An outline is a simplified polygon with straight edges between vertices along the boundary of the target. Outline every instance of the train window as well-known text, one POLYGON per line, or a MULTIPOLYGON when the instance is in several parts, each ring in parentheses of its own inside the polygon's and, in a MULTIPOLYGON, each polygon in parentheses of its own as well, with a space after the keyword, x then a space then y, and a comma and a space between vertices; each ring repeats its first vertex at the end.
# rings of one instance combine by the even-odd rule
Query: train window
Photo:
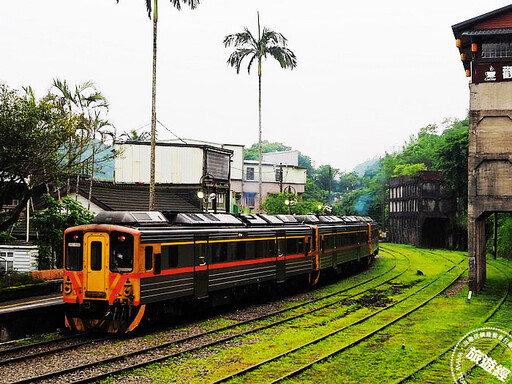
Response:
POLYGON ((146 246, 145 249, 145 270, 147 271, 152 269, 152 263, 153 251, 153 247, 151 246, 146 246))
POLYGON ((278 247, 278 256, 282 256, 287 254, 287 244, 286 239, 278 239, 277 243, 278 247))
POLYGON ((308 236, 306 239, 305 246, 305 253, 306 255, 310 253, 311 251, 311 244, 312 238, 308 236))
POLYGON ((273 257, 277 256, 276 255, 276 244, 275 240, 268 240, 267 242, 268 252, 268 256, 273 257))
POLYGON ((246 256, 246 246, 245 242, 240 242, 234 243, 235 247, 235 259, 238 260, 244 260, 246 256))
POLYGON ((211 253, 212 263, 224 262, 227 261, 227 257, 228 253, 227 248, 227 243, 221 242, 223 243, 211 243, 211 253))
POLYGON ((286 254, 290 255, 299 253, 298 252, 297 241, 297 239, 293 238, 289 238, 286 242, 287 251, 286 254))
POLYGON ((82 233, 72 232, 66 234, 66 243, 65 266, 66 270, 74 271, 78 271, 82 270, 83 266, 83 252, 82 247, 83 237, 82 233))
MULTIPOLYGON (((194 265, 194 245, 192 244, 187 244, 183 245, 180 245, 178 251, 179 256, 178 265, 180 267, 190 267, 194 265)), ((205 252, 207 252, 206 245, 205 243, 205 252)))
POLYGON ((306 253, 305 244, 305 240, 304 238, 301 238, 297 239, 297 254, 304 254, 306 253))
POLYGON ((90 269, 94 271, 100 271, 102 267, 102 242, 98 241, 92 241, 90 247, 90 269))
POLYGON ((253 241, 247 241, 245 245, 246 250, 245 251, 246 256, 245 254, 246 259, 253 259, 256 257, 255 254, 255 242, 253 241))
POLYGON ((255 257, 257 258, 261 258, 268 257, 269 255, 270 245, 270 241, 268 240, 259 240, 255 241, 255 257))
POLYGON ((333 251, 334 247, 334 236, 331 234, 327 235, 325 237, 324 251, 329 252, 333 251))
POLYGON ((110 267, 111 272, 130 272, 133 270, 134 254, 133 250, 134 244, 134 239, 133 235, 121 232, 114 231, 110 234, 111 244, 110 267))
POLYGON ((176 268, 178 265, 178 259, 179 261, 178 255, 179 245, 171 245, 169 246, 162 246, 162 259, 161 266, 162 270, 164 270, 172 268, 176 268))
POLYGON ((339 234, 336 234, 335 239, 335 244, 336 248, 338 248, 342 246, 343 242, 342 236, 340 232, 339 234))

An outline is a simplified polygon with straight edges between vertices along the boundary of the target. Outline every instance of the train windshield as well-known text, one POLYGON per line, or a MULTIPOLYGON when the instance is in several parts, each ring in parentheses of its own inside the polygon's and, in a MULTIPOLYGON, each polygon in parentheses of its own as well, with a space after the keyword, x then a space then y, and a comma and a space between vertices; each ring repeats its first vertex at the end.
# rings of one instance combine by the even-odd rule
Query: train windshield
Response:
POLYGON ((66 270, 75 271, 81 271, 83 267, 83 236, 82 232, 71 232, 66 234, 65 241, 65 266, 66 270))
POLYGON ((133 235, 121 232, 112 232, 110 236, 111 238, 111 247, 110 268, 111 272, 130 272, 133 270, 134 252, 133 248, 134 246, 134 239, 133 235))

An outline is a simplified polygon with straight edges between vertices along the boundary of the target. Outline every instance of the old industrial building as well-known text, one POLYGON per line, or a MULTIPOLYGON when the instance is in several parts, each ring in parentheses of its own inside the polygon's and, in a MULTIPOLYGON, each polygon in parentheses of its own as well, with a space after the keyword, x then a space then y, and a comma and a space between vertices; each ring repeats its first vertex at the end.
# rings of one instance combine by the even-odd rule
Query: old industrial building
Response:
POLYGON ((454 234, 452 230, 456 207, 454 199, 450 189, 444 184, 442 173, 435 171, 423 171, 416 177, 398 177, 390 180, 389 197, 390 240, 397 243, 410 244, 416 246, 431 247, 452 248, 454 243, 454 234))
POLYGON ((485 222, 487 217, 494 212, 512 212, 512 34, 512 4, 462 22, 452 26, 460 56, 466 75, 470 80, 470 118, 468 172, 468 253, 469 287, 471 291, 478 292, 483 288, 486 278, 486 235, 485 222))

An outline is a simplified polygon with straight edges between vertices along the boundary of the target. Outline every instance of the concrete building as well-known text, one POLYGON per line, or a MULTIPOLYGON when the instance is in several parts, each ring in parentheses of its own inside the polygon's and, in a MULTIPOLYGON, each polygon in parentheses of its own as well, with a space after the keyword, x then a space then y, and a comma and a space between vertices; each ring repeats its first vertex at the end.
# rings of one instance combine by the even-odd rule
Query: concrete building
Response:
MULTIPOLYGON (((286 165, 281 162, 277 163, 269 162, 264 162, 262 165, 262 201, 264 201, 269 194, 273 194, 285 191, 289 191, 300 197, 304 193, 306 183, 307 169, 294 165, 286 165)), ((243 196, 242 204, 244 208, 248 208, 252 209, 257 208, 257 201, 259 177, 257 160, 245 160, 243 167, 244 171, 243 196)))
MULTIPOLYGON (((166 187, 172 192, 196 197, 198 192, 202 191, 205 196, 200 203, 204 209, 220 212, 229 212, 231 208, 231 188, 230 184, 231 172, 231 160, 234 155, 234 151, 220 146, 196 143, 158 142, 156 146, 155 183, 166 187)), ((114 147, 119 154, 115 159, 114 183, 141 184, 149 185, 150 177, 150 142, 129 142, 117 143, 114 147)), ((241 178, 241 171, 234 175, 241 178)), ((241 155, 237 150, 237 157, 241 155)), ((237 149, 240 147, 232 146, 237 149)))
POLYGON ((405 244, 410 244, 415 246, 453 248, 453 237, 452 228, 456 210, 455 201, 450 189, 444 184, 441 172, 433 171, 420 172, 419 177, 404 177, 392 178, 390 182, 389 195, 390 241, 405 244))
POLYGON ((470 81, 470 119, 468 173, 468 253, 469 289, 475 293, 483 288, 486 277, 486 240, 485 219, 494 212, 512 212, 512 4, 499 9, 457 24, 452 27, 463 66, 470 81))

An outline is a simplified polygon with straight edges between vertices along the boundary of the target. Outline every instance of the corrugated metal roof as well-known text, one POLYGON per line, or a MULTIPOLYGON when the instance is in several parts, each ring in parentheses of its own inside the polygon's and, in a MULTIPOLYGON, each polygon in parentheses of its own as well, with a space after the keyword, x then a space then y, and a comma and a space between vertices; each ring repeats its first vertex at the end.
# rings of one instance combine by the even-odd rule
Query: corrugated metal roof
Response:
MULTIPOLYGON (((106 210, 123 211, 147 211, 149 202, 149 185, 117 184, 93 181, 92 196, 91 200, 96 204, 106 210)), ((201 212, 201 210, 178 195, 169 188, 157 186, 155 192, 156 210, 161 211, 184 212, 201 212)), ((88 196, 89 181, 86 181, 80 184, 80 193, 84 196, 88 196)))

